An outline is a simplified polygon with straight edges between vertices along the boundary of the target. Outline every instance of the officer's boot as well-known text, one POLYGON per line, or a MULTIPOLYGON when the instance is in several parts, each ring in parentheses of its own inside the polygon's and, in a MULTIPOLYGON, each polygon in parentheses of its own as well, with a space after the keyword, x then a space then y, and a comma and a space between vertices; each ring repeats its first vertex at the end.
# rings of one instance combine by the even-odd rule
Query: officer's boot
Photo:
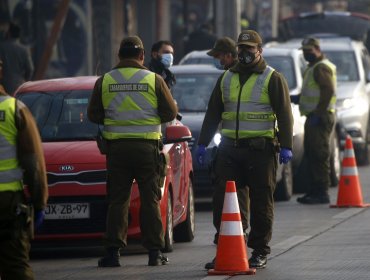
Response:
POLYGON ((149 256, 149 258, 148 265, 151 266, 165 265, 169 263, 169 261, 168 257, 167 257, 160 252, 160 250, 149 250, 148 254, 149 256))
POLYGON ((119 262, 120 254, 120 249, 115 247, 109 247, 111 248, 107 248, 107 255, 99 259, 98 264, 99 267, 119 267, 120 265, 120 260, 119 262))

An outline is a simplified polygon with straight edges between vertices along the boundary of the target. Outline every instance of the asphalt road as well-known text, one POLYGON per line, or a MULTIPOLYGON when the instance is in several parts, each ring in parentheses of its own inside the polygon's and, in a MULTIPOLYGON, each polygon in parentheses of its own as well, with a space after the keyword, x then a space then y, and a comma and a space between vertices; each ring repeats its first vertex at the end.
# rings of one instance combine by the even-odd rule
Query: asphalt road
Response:
MULTIPOLYGON (((278 202, 275 206, 275 219, 273 237, 271 242, 272 253, 269 257, 267 268, 263 270, 258 270, 255 276, 233 276, 232 279, 276 279, 292 280, 301 279, 329 280, 348 279, 370 279, 370 262, 367 258, 370 254, 370 224, 368 220, 370 213, 369 208, 331 208, 327 205, 301 205, 296 203, 296 195, 288 202, 278 202)), ((199 206, 196 215, 196 235, 192 243, 176 243, 172 253, 167 254, 170 259, 170 265, 158 267, 147 267, 147 255, 140 245, 130 244, 121 257, 122 268, 97 268, 97 260, 103 252, 101 247, 83 248, 76 250, 70 250, 66 248, 33 253, 31 263, 37 280, 58 279, 100 279, 114 280, 119 279, 214 279, 227 279, 229 276, 208 276, 204 264, 212 259, 216 253, 216 246, 212 243, 214 232, 212 224, 212 213, 208 210, 200 210, 199 206)), ((364 202, 370 202, 370 167, 359 167, 359 174, 364 202)), ((331 203, 336 205, 338 188, 331 188, 331 203)))

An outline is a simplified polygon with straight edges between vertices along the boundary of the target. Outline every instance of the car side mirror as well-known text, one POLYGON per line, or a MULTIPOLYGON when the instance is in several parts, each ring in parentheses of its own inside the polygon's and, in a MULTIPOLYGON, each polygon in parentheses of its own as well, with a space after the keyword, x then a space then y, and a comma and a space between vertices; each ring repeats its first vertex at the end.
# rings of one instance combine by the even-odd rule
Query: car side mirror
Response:
POLYGON ((300 95, 290 95, 290 99, 291 103, 298 104, 299 104, 300 95))
POLYGON ((192 135, 190 129, 186 126, 182 126, 172 125, 174 126, 170 126, 166 127, 165 132, 165 139, 163 140, 164 144, 176 143, 181 142, 189 141, 192 139, 192 135))

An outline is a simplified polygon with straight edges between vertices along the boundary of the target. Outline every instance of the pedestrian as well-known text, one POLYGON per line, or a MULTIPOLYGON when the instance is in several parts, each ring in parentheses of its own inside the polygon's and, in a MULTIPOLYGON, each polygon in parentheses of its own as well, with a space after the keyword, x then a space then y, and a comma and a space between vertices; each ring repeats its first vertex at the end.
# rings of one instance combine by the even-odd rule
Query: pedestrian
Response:
POLYGON ((104 243, 108 255, 101 258, 98 263, 98 267, 109 267, 120 266, 120 250, 127 245, 128 218, 130 197, 133 180, 135 179, 138 184, 141 203, 140 225, 143 245, 148 251, 149 258, 148 265, 154 266, 168 263, 168 258, 159 251, 164 247, 164 234, 160 212, 161 191, 160 187, 161 173, 160 150, 162 145, 161 138, 161 123, 172 121, 176 117, 177 107, 166 84, 161 76, 150 71, 144 66, 145 53, 143 44, 140 38, 136 36, 125 37, 121 42, 118 55, 120 60, 117 66, 97 80, 94 91, 88 106, 88 116, 91 121, 98 124, 104 124, 103 136, 107 141, 107 192, 108 206, 106 228, 104 243))
POLYGON ((23 83, 31 79, 33 74, 34 68, 31 56, 29 50, 18 42, 20 35, 20 27, 13 23, 9 23, 7 32, 3 32, 0 35, 0 58, 3 62, 4 74, 3 85, 5 89, 8 94, 13 95, 16 89, 23 83))
POLYGON ((328 191, 331 184, 330 173, 330 139, 335 123, 336 85, 336 66, 325 57, 320 48, 320 44, 319 40, 313 37, 307 37, 302 42, 302 48, 305 60, 308 62, 308 67, 304 72, 302 89, 299 98, 299 108, 302 115, 306 116, 304 139, 304 159, 307 163, 309 186, 307 193, 303 196, 296 199, 298 202, 304 204, 323 204, 330 203, 330 199, 328 191))
MULTIPOLYGON (((216 41, 215 45, 211 50, 207 52, 208 55, 214 57, 218 63, 217 68, 227 70, 236 65, 238 61, 238 57, 237 48, 236 42, 232 39, 228 37, 222 37, 216 41)), ((248 188, 238 188, 237 193, 238 198, 243 230, 245 238, 247 240, 247 231, 249 223, 248 221, 249 205, 249 201, 248 188)), ((215 165, 215 161, 217 152, 217 147, 213 147, 212 152, 212 161, 210 165, 211 178, 215 178, 217 175, 214 169, 215 165)), ((214 224, 216 231, 213 242, 216 245, 218 241, 220 222, 219 218, 216 218, 214 224)))
MULTIPOLYGON (((271 238, 274 213, 274 202, 273 195, 276 183, 277 159, 277 153, 280 149, 279 164, 286 164, 292 159, 293 121, 288 86, 284 77, 268 65, 262 56, 262 39, 256 31, 246 30, 240 33, 237 41, 239 62, 221 75, 216 84, 211 96, 203 123, 198 142, 197 159, 200 164, 204 162, 205 149, 220 126, 222 138, 216 155, 215 170, 217 175, 215 188, 213 196, 213 221, 216 229, 220 229, 226 182, 230 180, 236 182, 237 189, 248 188, 250 204, 250 230, 247 245, 254 250, 249 261, 249 267, 264 268, 267 262, 267 256, 270 252, 269 242, 271 238)), ((206 264, 206 269, 214 268, 215 258, 213 261, 206 264)))
MULTIPOLYGON (((0 84, 0 278, 4 280, 10 279, 25 280, 34 279, 33 272, 29 264, 30 241, 33 235, 33 227, 37 230, 43 221, 48 197, 48 189, 45 163, 38 129, 32 114, 22 102, 8 95, 0 84), (23 183, 28 186, 32 208, 25 196, 23 183)), ((2 61, 0 67, 0 80, 2 80, 2 61)))
POLYGON ((207 23, 204 23, 200 25, 198 29, 196 29, 189 34, 185 41, 185 54, 186 54, 192 51, 199 50, 206 50, 212 48, 215 43, 217 39, 217 35, 213 34, 213 29, 211 24, 207 23))
POLYGON ((211 56, 215 58, 217 62, 216 66, 219 70, 220 69, 228 70, 238 62, 238 55, 237 51, 236 42, 232 39, 230 37, 224 36, 226 37, 219 38, 215 43, 215 44, 211 50, 207 52, 207 55, 211 56))
POLYGON ((151 60, 148 67, 150 71, 152 71, 162 76, 165 81, 167 85, 170 89, 176 82, 175 75, 168 69, 172 66, 174 58, 174 49, 173 44, 169 41, 164 40, 160 40, 152 45, 151 52, 151 60))

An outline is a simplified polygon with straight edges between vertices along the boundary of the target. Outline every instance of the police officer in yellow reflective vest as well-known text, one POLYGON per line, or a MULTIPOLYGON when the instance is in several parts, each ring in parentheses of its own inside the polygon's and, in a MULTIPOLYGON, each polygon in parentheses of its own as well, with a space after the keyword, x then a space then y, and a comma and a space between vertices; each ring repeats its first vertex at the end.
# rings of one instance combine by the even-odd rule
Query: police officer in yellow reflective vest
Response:
MULTIPOLYGON (((19 101, 5 93, 4 89, 0 84, 0 278, 3 280, 17 279, 18 280, 26 280, 35 279, 32 270, 28 262, 29 260, 30 240, 33 234, 32 229, 40 226, 44 217, 44 209, 46 206, 48 195, 45 164, 43 154, 40 137, 36 124, 32 115, 25 105, 19 101), (23 188, 23 182, 27 184, 33 209, 28 206, 23 188)), ((1 62, 0 64, 0 74, 1 72, 1 62)))
POLYGON ((327 59, 321 52, 319 39, 309 37, 302 40, 302 47, 304 56, 308 63, 308 67, 304 73, 302 89, 299 99, 299 107, 301 114, 306 116, 304 142, 304 159, 306 160, 308 168, 309 190, 304 196, 297 198, 297 202, 305 204, 324 204, 330 202, 328 191, 330 184, 330 137, 334 127, 335 122, 336 84, 336 66, 327 59))
POLYGON ((131 190, 133 179, 137 181, 141 198, 140 224, 143 246, 148 250, 149 258, 148 265, 153 266, 167 264, 169 260, 160 251, 164 246, 164 237, 159 204, 161 196, 160 183, 161 177, 160 173, 159 148, 161 144, 161 123, 172 121, 176 117, 177 107, 163 78, 144 67, 144 47, 140 37, 133 36, 122 39, 118 55, 120 60, 116 67, 97 80, 88 108, 88 116, 91 121, 100 124, 104 124, 103 136, 107 141, 107 186, 108 208, 104 244, 108 254, 99 260, 98 267, 110 267, 119 266, 120 249, 127 245, 128 214, 131 190))
MULTIPOLYGON (((289 162, 292 158, 293 120, 288 87, 285 79, 282 75, 266 64, 262 56, 262 40, 257 32, 250 30, 245 30, 239 36, 237 41, 239 62, 221 75, 211 95, 198 142, 197 159, 201 165, 205 154, 205 147, 209 144, 221 123, 221 130, 222 138, 218 148, 215 165, 216 183, 213 198, 213 222, 216 229, 220 232, 220 228, 226 181, 235 181, 237 189, 249 188, 250 205, 250 231, 247 244, 253 251, 249 263, 249 267, 264 268, 267 262, 267 256, 271 250, 268 244, 271 239, 274 213, 274 202, 273 195, 276 183, 277 161, 277 154, 280 145, 280 164, 289 162)), ((214 268, 214 260, 206 265, 207 269, 214 268)), ((220 235, 225 234, 221 230, 220 235)))

